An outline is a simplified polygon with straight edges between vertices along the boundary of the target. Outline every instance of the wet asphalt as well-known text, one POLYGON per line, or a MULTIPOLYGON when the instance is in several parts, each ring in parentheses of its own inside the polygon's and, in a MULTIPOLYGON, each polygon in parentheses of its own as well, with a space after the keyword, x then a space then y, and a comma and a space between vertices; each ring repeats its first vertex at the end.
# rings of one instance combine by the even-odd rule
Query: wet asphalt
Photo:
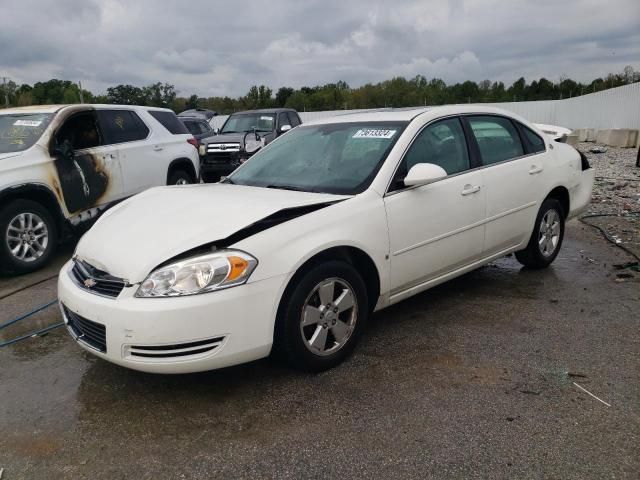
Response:
MULTIPOLYGON (((0 467, 2 480, 31 479, 352 478, 404 478, 635 479, 640 477, 640 284, 637 278, 617 279, 613 265, 630 259, 587 227, 573 221, 568 227, 564 247, 552 267, 544 271, 525 271, 509 257, 375 314, 355 354, 339 368, 316 375, 301 374, 269 359, 220 371, 180 376, 157 376, 127 370, 94 358, 77 347, 63 328, 0 349, 0 467), (574 386, 575 382, 612 406, 607 406, 574 386)), ((0 323, 55 298, 55 278, 0 299, 0 323)), ((18 325, 0 331, 0 341, 61 320, 55 306, 18 325)), ((0 292, 8 290, 26 280, 0 279, 0 292)))

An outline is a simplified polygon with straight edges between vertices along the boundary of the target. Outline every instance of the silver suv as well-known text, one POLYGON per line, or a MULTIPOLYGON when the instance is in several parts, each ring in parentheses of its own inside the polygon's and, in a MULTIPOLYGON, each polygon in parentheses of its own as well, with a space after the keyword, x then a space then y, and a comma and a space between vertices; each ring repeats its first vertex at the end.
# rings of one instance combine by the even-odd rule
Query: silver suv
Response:
POLYGON ((0 270, 5 272, 24 273, 38 269, 50 260, 60 238, 87 224, 109 206, 153 186, 195 183, 199 175, 199 161, 196 141, 171 110, 147 107, 107 105, 73 105, 69 106, 39 106, 0 110, 0 270))

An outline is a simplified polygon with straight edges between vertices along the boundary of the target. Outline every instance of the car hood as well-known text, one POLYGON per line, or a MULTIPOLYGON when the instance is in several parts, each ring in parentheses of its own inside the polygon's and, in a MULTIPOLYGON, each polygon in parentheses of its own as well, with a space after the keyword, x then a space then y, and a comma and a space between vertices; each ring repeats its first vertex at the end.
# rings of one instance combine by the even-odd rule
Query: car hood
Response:
POLYGON ((208 243, 224 239, 246 227, 281 210, 340 200, 349 197, 329 194, 300 192, 225 184, 202 185, 153 188, 124 202, 105 213, 100 219, 81 239, 76 250, 77 257, 110 274, 127 280, 132 283, 140 282, 158 265, 175 256, 208 243))
MULTIPOLYGON (((245 133, 228 133, 224 134, 218 134, 214 136, 207 139, 207 144, 230 143, 238 143, 242 144, 244 139, 245 133)), ((258 132, 258 135, 262 137, 266 137, 270 136, 272 132, 258 132)), ((250 134, 247 138, 251 138, 250 134)))
POLYGON ((4 159, 18 156, 22 155, 23 152, 8 152, 6 153, 0 153, 0 161, 4 159))
POLYGON ((228 134, 218 134, 210 138, 207 142, 212 144, 221 143, 241 143, 244 137, 244 133, 230 133, 228 134))

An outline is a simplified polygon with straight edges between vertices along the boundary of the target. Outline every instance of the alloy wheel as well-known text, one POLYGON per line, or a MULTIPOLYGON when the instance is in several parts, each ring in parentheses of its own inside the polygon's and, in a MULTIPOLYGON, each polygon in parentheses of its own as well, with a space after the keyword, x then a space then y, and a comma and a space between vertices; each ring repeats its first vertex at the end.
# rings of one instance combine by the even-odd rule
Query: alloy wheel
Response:
POLYGON ((331 355, 341 349, 348 341, 354 331, 358 316, 357 303, 353 288, 345 280, 337 278, 329 278, 316 285, 307 298, 303 306, 300 322, 300 330, 305 347, 316 355, 323 356, 331 355))
POLYGON ((49 232, 46 224, 40 216, 34 213, 28 212, 17 214, 9 223, 5 235, 5 241, 12 255, 19 260, 25 262, 33 262, 42 256, 46 251, 49 241, 49 232))
POLYGON ((538 245, 541 253, 544 257, 549 257, 554 254, 559 243, 561 231, 561 221, 559 213, 555 209, 551 209, 546 212, 541 221, 539 231, 538 245))

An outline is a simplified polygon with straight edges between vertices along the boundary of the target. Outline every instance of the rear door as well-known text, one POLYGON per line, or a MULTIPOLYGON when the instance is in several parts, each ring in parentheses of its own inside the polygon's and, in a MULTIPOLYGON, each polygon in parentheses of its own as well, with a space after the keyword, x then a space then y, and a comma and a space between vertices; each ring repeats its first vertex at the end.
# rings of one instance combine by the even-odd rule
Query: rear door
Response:
POLYGON ((104 141, 118 156, 123 178, 123 196, 129 196, 153 186, 164 184, 166 180, 159 182, 160 175, 166 176, 166 172, 156 173, 161 168, 154 168, 153 161, 151 157, 151 148, 147 140, 151 131, 134 110, 122 109, 106 109, 97 111, 98 120, 104 135, 104 141))
POLYGON ((519 125, 509 118, 497 115, 475 115, 464 117, 472 133, 471 140, 477 146, 483 168, 482 173, 486 194, 486 208, 487 222, 485 234, 485 256, 493 255, 510 249, 520 244, 529 237, 539 206, 539 201, 544 185, 542 173, 544 170, 546 153, 544 141, 540 137, 533 147, 520 131, 519 125))
POLYGON ((485 202, 481 171, 472 168, 469 152, 460 118, 454 117, 437 121, 424 128, 414 140, 401 163, 389 191, 385 197, 391 250, 391 301, 395 302, 420 289, 428 282, 478 260, 482 252, 484 237, 485 202), (445 178, 432 184, 410 188, 404 187, 402 180, 414 164, 431 163, 441 166, 449 175, 445 178))

